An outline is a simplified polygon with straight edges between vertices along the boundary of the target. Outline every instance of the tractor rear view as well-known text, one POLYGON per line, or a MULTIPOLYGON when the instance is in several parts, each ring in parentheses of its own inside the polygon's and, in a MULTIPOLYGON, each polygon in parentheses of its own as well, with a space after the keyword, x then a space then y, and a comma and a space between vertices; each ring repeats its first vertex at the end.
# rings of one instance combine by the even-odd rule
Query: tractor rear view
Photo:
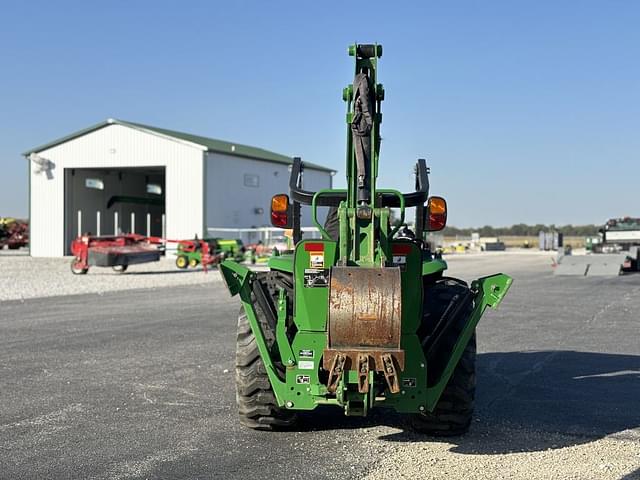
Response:
POLYGON ((411 415, 416 430, 442 436, 466 432, 471 420, 475 395, 476 326, 487 307, 497 308, 510 287, 512 279, 502 273, 479 279, 468 286, 465 282, 443 276, 447 263, 431 251, 424 239, 427 232, 441 230, 446 226, 447 206, 443 197, 430 197, 427 163, 421 159, 415 164, 415 192, 405 193, 377 186, 384 87, 377 82, 378 60, 382 54, 382 45, 351 45, 349 53, 355 60, 354 81, 343 90, 347 122, 346 189, 330 189, 312 192, 303 188, 304 164, 299 158, 293 160, 289 193, 274 196, 270 215, 274 226, 293 229, 294 250, 270 257, 268 272, 254 272, 230 259, 221 263, 221 271, 231 294, 240 296, 242 306, 238 320, 236 367, 237 401, 241 423, 251 428, 268 430, 294 426, 297 411, 313 410, 320 405, 336 406, 347 415, 364 416, 373 408, 383 407, 411 415), (311 205, 312 219, 321 234, 321 239, 303 240, 300 225, 300 205, 311 205), (391 225, 391 209, 398 210, 401 224, 409 207, 415 208, 415 226, 413 232, 391 225), (324 226, 318 220, 318 207, 331 207, 324 226))

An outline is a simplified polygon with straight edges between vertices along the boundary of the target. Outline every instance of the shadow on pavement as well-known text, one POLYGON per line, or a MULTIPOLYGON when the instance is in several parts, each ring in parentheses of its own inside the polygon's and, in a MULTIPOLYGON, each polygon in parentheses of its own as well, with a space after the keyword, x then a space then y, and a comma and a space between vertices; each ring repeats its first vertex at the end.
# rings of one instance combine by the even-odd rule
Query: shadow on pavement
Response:
POLYGON ((626 475, 619 480, 636 480, 640 479, 640 468, 639 468, 635 470, 626 475))
POLYGON ((399 428, 401 432, 385 435, 380 439, 393 442, 440 441, 455 444, 451 451, 470 454, 501 454, 515 452, 538 451, 590 442, 618 432, 640 427, 640 418, 637 407, 640 396, 640 356, 568 351, 536 351, 524 352, 487 353, 478 356, 478 390, 476 400, 476 417, 469 434, 461 437, 433 438, 414 433, 408 427, 406 417, 379 409, 371 417, 362 419, 346 418, 335 410, 304 419, 310 430, 363 428, 384 425, 399 428))
MULTIPOLYGON (((181 269, 165 270, 159 270, 135 271, 128 270, 122 273, 116 273, 110 269, 102 271, 98 271, 100 267, 92 267, 88 275, 117 276, 136 276, 155 275, 178 274, 197 274, 195 273, 203 274, 204 272, 202 268, 189 269, 179 270, 181 269)), ((209 268, 207 273, 216 273, 218 270, 214 268, 209 268)))

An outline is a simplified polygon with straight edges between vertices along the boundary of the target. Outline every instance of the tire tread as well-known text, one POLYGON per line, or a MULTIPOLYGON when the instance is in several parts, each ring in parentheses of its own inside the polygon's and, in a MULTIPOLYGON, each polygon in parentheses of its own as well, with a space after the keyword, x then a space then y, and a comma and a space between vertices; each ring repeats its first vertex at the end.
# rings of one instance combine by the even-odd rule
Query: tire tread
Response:
MULTIPOLYGON (((255 337, 251 329, 248 318, 242 307, 238 319, 235 372, 236 388, 236 399, 240 423, 248 428, 267 431, 291 428, 296 423, 296 414, 278 406, 266 369, 260 355, 255 337)), ((275 340, 275 334, 268 328, 262 312, 258 306, 254 303, 268 345, 272 347, 275 340)), ((267 276, 274 276, 274 272, 259 273, 257 281, 265 281, 267 276)))
MULTIPOLYGON (((474 332, 461 357, 435 408, 432 412, 426 412, 413 415, 412 420, 412 426, 416 431, 434 436, 455 436, 465 434, 470 427, 474 409, 476 382, 475 368, 476 360, 476 336, 474 332)), ((425 312, 423 321, 426 329, 433 326, 434 319, 432 314, 441 315, 455 294, 465 293, 468 287, 458 279, 442 278, 429 286, 425 286, 425 312), (435 297, 435 301, 430 299, 435 297)), ((437 355, 440 359, 436 364, 438 369, 444 368, 444 359, 448 359, 453 346, 474 307, 470 305, 467 315, 461 316, 460 322, 454 327, 437 355)))

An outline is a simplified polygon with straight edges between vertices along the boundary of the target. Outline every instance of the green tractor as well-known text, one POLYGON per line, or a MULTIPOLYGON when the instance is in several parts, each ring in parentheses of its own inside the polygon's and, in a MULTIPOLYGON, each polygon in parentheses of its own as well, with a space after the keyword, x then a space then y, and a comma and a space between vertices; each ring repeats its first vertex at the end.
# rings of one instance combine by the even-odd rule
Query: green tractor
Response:
POLYGON ((463 434, 470 426, 475 394, 476 326, 487 307, 497 308, 513 280, 503 273, 481 278, 470 284, 442 275, 448 266, 424 241, 426 233, 446 227, 446 201, 441 197, 429 197, 428 167, 422 158, 415 167, 416 192, 406 193, 377 187, 381 113, 384 90, 376 77, 381 45, 357 45, 349 47, 349 54, 355 58, 355 79, 342 93, 347 106, 346 189, 304 190, 302 183, 304 164, 296 157, 292 166, 289 194, 275 195, 271 207, 272 225, 293 230, 294 250, 271 257, 268 272, 255 272, 229 259, 221 263, 221 272, 231 294, 240 296, 242 306, 238 320, 236 364, 237 401, 241 423, 251 428, 265 430, 293 427, 299 411, 312 410, 323 404, 341 408, 346 415, 365 416, 373 407, 385 407, 411 416, 416 430, 436 435, 463 434), (311 205, 313 221, 321 233, 322 239, 302 239, 300 224, 300 205, 311 205), (399 228, 410 206, 416 211, 414 231, 399 228), (324 226, 318 219, 318 207, 331 207, 324 226), (391 226, 391 208, 399 211, 400 222, 391 226))

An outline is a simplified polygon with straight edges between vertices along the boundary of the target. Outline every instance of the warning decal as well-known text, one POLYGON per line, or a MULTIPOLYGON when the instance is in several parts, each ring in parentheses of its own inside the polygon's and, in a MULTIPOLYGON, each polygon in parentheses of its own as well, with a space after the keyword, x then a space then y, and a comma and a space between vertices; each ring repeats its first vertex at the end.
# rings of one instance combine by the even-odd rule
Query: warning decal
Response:
POLYGON ((323 269, 325 265, 324 262, 324 252, 310 252, 310 268, 315 269, 323 269))
POLYGON ((305 269, 304 274, 304 287, 309 288, 328 287, 329 281, 329 269, 305 269))
POLYGON ((402 384, 403 382, 403 387, 410 388, 415 388, 416 386, 416 378, 404 378, 402 384))
POLYGON ((310 384, 310 376, 308 375, 297 375, 296 378, 296 383, 299 384, 310 384))
POLYGON ((402 265, 406 264, 406 256, 402 255, 394 255, 393 258, 393 263, 396 265, 402 265))

